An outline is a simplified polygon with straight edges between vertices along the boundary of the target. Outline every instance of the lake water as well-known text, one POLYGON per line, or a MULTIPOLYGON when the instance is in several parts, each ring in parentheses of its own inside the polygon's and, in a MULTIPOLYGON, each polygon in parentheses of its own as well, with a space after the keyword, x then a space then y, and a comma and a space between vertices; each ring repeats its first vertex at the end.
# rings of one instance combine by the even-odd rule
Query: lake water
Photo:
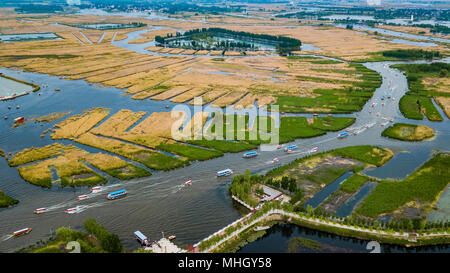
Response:
MULTIPOLYGON (((313 250, 309 248, 300 246, 291 250, 292 252, 301 253, 368 253, 372 250, 367 249, 368 240, 363 240, 345 237, 314 230, 290 224, 278 224, 269 229, 266 234, 262 237, 240 249, 237 253, 286 253, 289 249, 290 240, 298 237, 310 239, 320 243, 321 250, 313 250)), ((380 249, 381 253, 434 253, 438 252, 443 253, 450 253, 450 245, 443 245, 419 247, 411 247, 409 248, 401 246, 385 244, 381 244, 380 249)))
POLYGON ((12 42, 42 40, 48 40, 61 39, 59 36, 54 33, 30 33, 26 34, 0 34, 0 40, 4 42, 12 42))
POLYGON ((4 97, 23 94, 29 92, 31 92, 34 88, 32 86, 8 79, 0 76, 0 97, 4 97))

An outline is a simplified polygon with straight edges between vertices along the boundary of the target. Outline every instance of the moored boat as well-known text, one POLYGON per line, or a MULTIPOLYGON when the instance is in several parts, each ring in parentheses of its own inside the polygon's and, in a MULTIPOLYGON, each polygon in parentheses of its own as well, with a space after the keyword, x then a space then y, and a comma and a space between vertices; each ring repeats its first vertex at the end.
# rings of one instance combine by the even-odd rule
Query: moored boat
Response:
POLYGON ((171 240, 172 240, 176 238, 176 236, 175 235, 171 235, 166 239, 171 240))
POLYGON ((147 236, 145 236, 142 232, 138 231, 135 231, 134 234, 135 237, 139 243, 143 246, 150 246, 150 243, 147 236))
POLYGON ((274 163, 280 162, 279 161, 279 159, 277 158, 275 158, 271 161, 274 163))
POLYGON ((343 132, 339 134, 338 133, 338 138, 344 138, 348 136, 350 134, 347 132, 343 132))
POLYGON ((14 232, 13 235, 13 236, 17 236, 15 237, 22 235, 27 234, 32 231, 32 228, 25 228, 14 232))
POLYGON ((21 117, 16 118, 13 120, 17 123, 23 122, 24 121, 24 117, 23 116, 21 117))
POLYGON ((127 195, 127 191, 124 189, 121 190, 109 193, 107 196, 108 201, 109 200, 112 200, 117 199, 123 197, 127 195))

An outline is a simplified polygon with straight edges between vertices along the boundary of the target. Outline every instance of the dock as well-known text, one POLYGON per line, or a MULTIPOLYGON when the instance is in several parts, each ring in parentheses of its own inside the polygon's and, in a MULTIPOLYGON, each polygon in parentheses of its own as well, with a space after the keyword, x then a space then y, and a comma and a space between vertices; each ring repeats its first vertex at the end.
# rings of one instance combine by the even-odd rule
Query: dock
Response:
POLYGON ((155 253, 183 253, 187 251, 185 250, 180 248, 166 238, 163 238, 156 242, 153 242, 150 247, 145 247, 144 250, 150 250, 155 253))

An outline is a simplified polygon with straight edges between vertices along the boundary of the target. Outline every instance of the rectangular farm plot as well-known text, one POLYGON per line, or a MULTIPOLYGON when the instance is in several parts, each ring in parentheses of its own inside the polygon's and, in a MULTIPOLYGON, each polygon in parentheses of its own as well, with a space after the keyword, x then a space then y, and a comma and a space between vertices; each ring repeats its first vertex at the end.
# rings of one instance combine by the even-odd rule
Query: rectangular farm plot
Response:
POLYGON ((168 138, 172 138, 172 126, 176 121, 179 125, 178 129, 183 125, 186 118, 185 112, 180 111, 178 112, 154 112, 148 117, 132 129, 130 131, 131 134, 139 135, 140 134, 150 135, 164 137, 168 138))
POLYGON ((152 100, 166 100, 170 98, 174 97, 183 93, 191 89, 190 87, 181 86, 177 86, 155 96, 151 97, 152 100))
POLYGON ((65 153, 65 151, 75 149, 75 147, 71 145, 66 146, 62 144, 56 143, 54 144, 48 145, 44 147, 32 148, 25 149, 15 154, 7 163, 11 166, 17 166, 25 164, 32 162, 49 158, 55 156, 61 155, 65 153))
POLYGON ((192 89, 187 91, 169 100, 172 102, 179 103, 183 103, 188 101, 194 98, 202 95, 209 91, 208 89, 202 88, 194 88, 192 89))
POLYGON ((177 158, 157 152, 135 145, 112 139, 96 136, 90 133, 87 133, 76 139, 77 142, 123 156, 130 159, 141 163, 150 168, 160 170, 168 170, 183 166, 186 162, 177 158))
MULTIPOLYGON (((216 90, 213 90, 208 92, 201 96, 202 100, 202 105, 206 104, 228 93, 229 91, 227 90, 220 89, 216 90)), ((197 105, 196 102, 192 101, 189 103, 192 105, 197 105)))
POLYGON ((233 104, 240 99, 246 94, 245 92, 235 91, 236 92, 231 92, 219 98, 215 101, 211 103, 212 106, 225 107, 233 104))
POLYGON ((55 129, 53 134, 51 135, 52 139, 76 138, 85 133, 91 129, 97 124, 102 121, 105 117, 109 115, 109 109, 101 108, 95 108, 87 111, 83 114, 73 116, 68 118, 55 126, 58 129, 55 129))
POLYGON ((120 135, 137 122, 147 113, 145 112, 134 112, 130 110, 121 110, 97 127, 91 130, 91 133, 98 134, 111 137, 120 135))
POLYGON ((144 169, 143 169, 133 165, 123 160, 118 157, 105 154, 102 153, 92 154, 87 157, 86 160, 95 167, 105 172, 114 177, 118 178, 122 180, 141 177, 149 176, 152 174, 144 169))

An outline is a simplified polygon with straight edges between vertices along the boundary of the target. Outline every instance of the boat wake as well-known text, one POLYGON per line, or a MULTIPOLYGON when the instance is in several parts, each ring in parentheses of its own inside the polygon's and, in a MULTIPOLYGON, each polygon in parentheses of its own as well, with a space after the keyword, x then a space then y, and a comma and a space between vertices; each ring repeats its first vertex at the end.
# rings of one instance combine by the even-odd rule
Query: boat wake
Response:
POLYGON ((10 235, 6 235, 2 237, 1 236, 1 241, 5 241, 10 239, 14 237, 12 234, 8 234, 10 235))

